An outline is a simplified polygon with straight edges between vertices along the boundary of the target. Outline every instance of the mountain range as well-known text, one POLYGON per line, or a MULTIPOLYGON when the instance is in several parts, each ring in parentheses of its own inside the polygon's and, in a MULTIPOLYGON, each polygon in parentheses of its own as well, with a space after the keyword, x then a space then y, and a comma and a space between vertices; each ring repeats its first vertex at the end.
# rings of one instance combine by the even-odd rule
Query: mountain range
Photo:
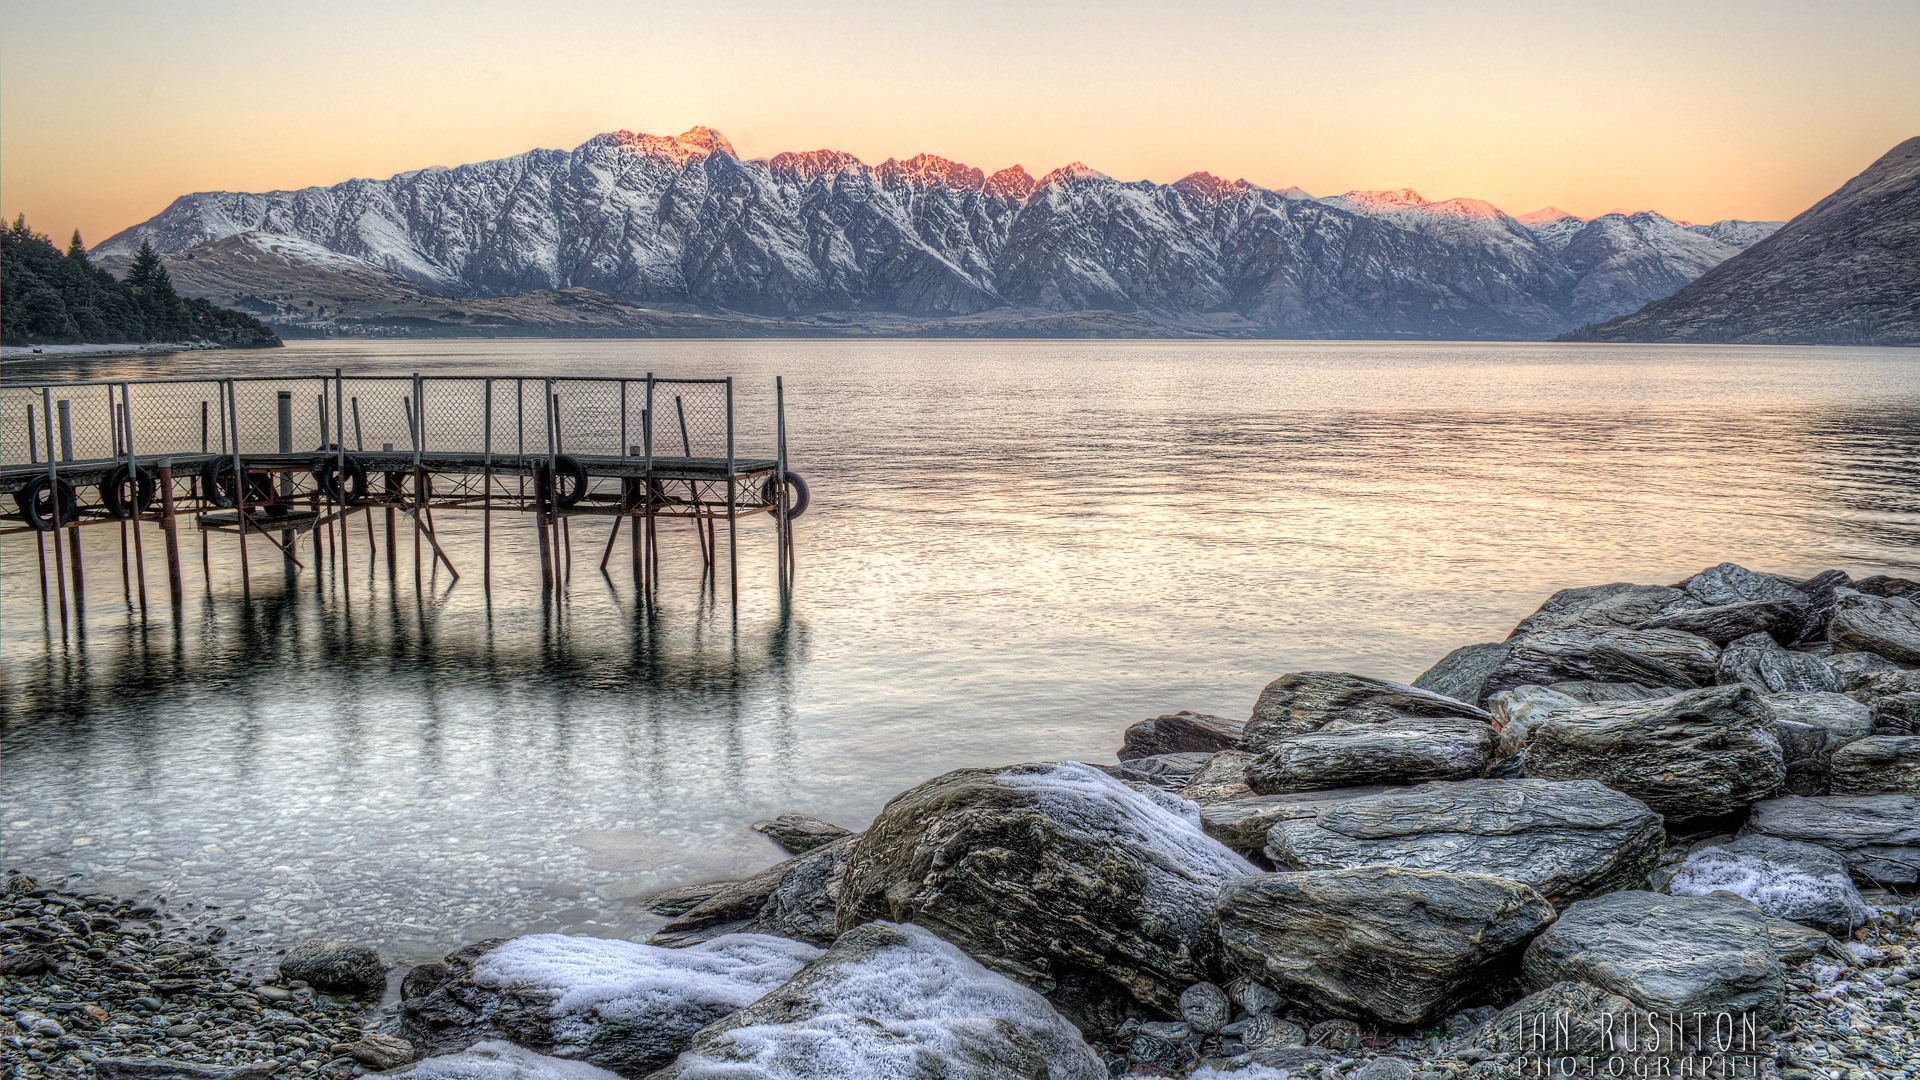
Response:
POLYGON ((1630 312, 1671 293, 1773 232, 1780 222, 1683 223, 1646 210, 1582 219, 1551 208, 1518 217, 1473 198, 1429 202, 1411 190, 1359 191, 1323 198, 1195 173, 1173 183, 1121 182, 1078 163, 1035 177, 1018 166, 992 173, 927 154, 870 166, 843 152, 817 151, 743 160, 717 131, 697 127, 674 138, 614 131, 569 151, 537 150, 504 159, 290 191, 193 193, 93 249, 109 267, 151 241, 182 291, 254 312, 286 333, 524 333, 585 334, 864 333, 1214 335, 1265 337, 1540 339, 1630 312))
POLYGON ((1569 340, 1617 342, 1635 341, 1787 344, 1920 345, 1920 137, 1902 142, 1842 187, 1769 236, 1673 294, 1631 314, 1566 335, 1569 340))

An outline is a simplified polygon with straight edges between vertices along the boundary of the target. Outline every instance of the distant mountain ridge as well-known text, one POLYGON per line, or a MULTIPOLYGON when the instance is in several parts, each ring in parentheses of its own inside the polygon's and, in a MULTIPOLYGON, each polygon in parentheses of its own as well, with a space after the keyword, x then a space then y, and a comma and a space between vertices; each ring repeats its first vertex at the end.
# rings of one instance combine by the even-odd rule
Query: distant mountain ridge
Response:
POLYGON ((1118 181, 1077 162, 1035 178, 1018 166, 992 173, 928 154, 869 166, 849 154, 823 150, 742 161, 720 133, 697 127, 675 138, 614 131, 570 151, 538 150, 499 160, 285 192, 192 194, 94 249, 102 260, 125 258, 145 239, 163 253, 182 288, 257 312, 283 328, 333 332, 426 332, 493 327, 513 332, 682 332, 695 323, 711 332, 936 332, 1193 333, 1275 337, 1541 338, 1641 307, 1729 258, 1779 224, 1730 221, 1695 227, 1648 211, 1583 220, 1557 212, 1521 221, 1478 199, 1429 202, 1410 190, 1348 193, 1324 199, 1196 173, 1170 184, 1118 181))
POLYGON ((1902 142, 1821 202, 1684 288, 1633 313, 1569 333, 1566 340, 1616 342, 1686 342, 1703 343, 1920 345, 1920 137, 1902 142))

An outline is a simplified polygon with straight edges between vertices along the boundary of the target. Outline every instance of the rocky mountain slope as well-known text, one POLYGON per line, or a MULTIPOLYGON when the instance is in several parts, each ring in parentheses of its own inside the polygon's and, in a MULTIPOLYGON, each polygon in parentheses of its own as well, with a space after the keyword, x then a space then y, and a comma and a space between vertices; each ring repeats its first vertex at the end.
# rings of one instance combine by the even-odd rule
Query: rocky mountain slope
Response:
POLYGON ((611 132, 570 151, 538 150, 506 159, 295 191, 192 194, 95 249, 109 263, 151 240, 184 288, 259 312, 284 328, 335 331, 686 332, 689 325, 743 333, 1192 333, 1291 337, 1538 338, 1637 308, 1737 253, 1776 223, 1725 222, 1695 227, 1648 212, 1583 220, 1556 213, 1521 221, 1480 200, 1427 201, 1411 191, 1355 192, 1324 199, 1196 173, 1172 184, 1118 181, 1077 163, 1035 178, 1017 166, 993 174, 930 155, 872 165, 826 150, 743 161, 720 134, 698 127, 675 138, 611 132))
POLYGON ((1568 340, 1824 344, 1920 345, 1920 137, 1901 143, 1844 186, 1777 231, 1682 289, 1631 314, 1568 334, 1568 340))

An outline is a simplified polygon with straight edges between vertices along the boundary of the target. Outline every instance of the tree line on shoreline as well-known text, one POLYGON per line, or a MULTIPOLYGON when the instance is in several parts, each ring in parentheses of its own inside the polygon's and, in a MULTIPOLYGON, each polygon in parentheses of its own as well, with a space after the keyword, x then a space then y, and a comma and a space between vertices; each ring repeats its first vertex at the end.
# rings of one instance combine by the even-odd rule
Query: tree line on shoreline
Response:
POLYGON ((0 342, 8 345, 211 341, 235 347, 277 346, 280 341, 270 328, 250 315, 217 306, 203 299, 179 296, 157 252, 144 243, 122 279, 91 262, 77 229, 63 254, 48 235, 34 231, 21 216, 0 233, 0 342))

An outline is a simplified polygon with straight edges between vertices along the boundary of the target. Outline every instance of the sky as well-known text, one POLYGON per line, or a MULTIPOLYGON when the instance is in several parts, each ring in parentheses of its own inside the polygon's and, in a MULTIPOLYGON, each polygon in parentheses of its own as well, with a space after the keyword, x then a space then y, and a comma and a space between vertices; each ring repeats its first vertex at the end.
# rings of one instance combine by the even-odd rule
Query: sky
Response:
POLYGON ((0 0, 0 211, 63 239, 77 227, 92 245, 196 190, 281 190, 576 145, 610 129, 672 135, 700 123, 722 131, 745 157, 828 147, 874 162, 928 151, 992 171, 1018 162, 1036 175, 1076 159, 1122 180, 1171 181, 1196 170, 1325 196, 1355 189, 1412 187, 1430 199, 1480 197, 1516 214, 1551 204, 1586 217, 1624 207, 1693 220, 1791 218, 1920 127, 1920 4, 1913 0, 1508 2, 1504 0, 1344 0, 1340 3, 990 0, 960 2, 768 0, 495 2, 220 0, 0 0))

